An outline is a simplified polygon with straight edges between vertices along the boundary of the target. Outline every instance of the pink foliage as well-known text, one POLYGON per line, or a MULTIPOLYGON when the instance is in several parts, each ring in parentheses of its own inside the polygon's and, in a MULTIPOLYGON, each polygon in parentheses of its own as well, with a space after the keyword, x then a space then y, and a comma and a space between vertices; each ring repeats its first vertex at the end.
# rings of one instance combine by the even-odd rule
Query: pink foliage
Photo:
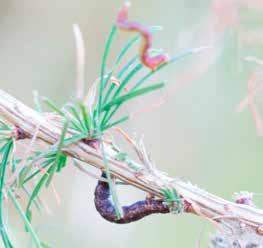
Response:
POLYGON ((240 112, 244 109, 244 107, 248 106, 252 114, 253 119, 255 124, 258 135, 262 136, 263 134, 263 128, 262 119, 259 113, 257 106, 255 102, 255 98, 256 94, 263 90, 263 84, 261 83, 257 83, 257 75, 254 73, 249 80, 247 84, 247 95, 245 99, 240 103, 237 110, 240 112))
POLYGON ((228 28, 231 27, 235 27, 238 25, 239 21, 239 15, 237 5, 238 2, 234 0, 215 0, 212 2, 211 9, 212 13, 214 13, 215 29, 216 31, 220 32, 224 31, 228 28))

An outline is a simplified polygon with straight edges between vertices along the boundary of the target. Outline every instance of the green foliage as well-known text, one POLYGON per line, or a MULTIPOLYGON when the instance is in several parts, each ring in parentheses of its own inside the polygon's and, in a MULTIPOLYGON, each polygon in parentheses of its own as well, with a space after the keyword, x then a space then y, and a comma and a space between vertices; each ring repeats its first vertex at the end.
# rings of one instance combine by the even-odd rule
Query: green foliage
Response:
POLYGON ((183 204, 179 194, 177 192, 174 188, 172 189, 170 189, 166 188, 168 189, 163 189, 162 192, 164 196, 164 200, 166 204, 170 207, 171 212, 177 214, 182 212, 183 210, 183 204))
MULTIPOLYGON (((161 65, 154 71, 148 69, 140 62, 137 55, 128 60, 122 67, 120 67, 129 51, 140 39, 140 35, 133 36, 124 46, 120 51, 115 60, 111 69, 106 70, 108 62, 108 59, 114 38, 117 32, 117 28, 114 24, 106 42, 101 64, 100 79, 98 85, 99 90, 93 107, 92 108, 85 103, 75 102, 77 103, 69 103, 61 108, 59 107, 49 99, 45 98, 43 100, 52 111, 65 118, 69 121, 69 128, 75 130, 80 135, 89 139, 95 138, 105 131, 128 120, 129 119, 129 115, 118 117, 120 118, 114 121, 114 118, 119 109, 125 104, 136 98, 160 89, 164 87, 164 83, 151 84, 147 86, 143 86, 148 80, 158 72, 167 66, 186 56, 199 52, 199 49, 189 49, 178 54, 171 59, 166 63, 161 65), (147 71, 145 75, 140 78, 140 73, 146 70, 147 71), (112 77, 120 83, 118 84, 112 83, 112 77), (91 111, 86 110, 91 108, 91 111), (140 79, 136 79, 138 76, 140 79)), ((159 26, 154 26, 150 29, 153 31, 157 31, 161 29, 159 26)), ((154 51, 156 54, 160 53, 160 51, 154 51)))
POLYGON ((112 28, 106 43, 102 60, 101 66, 100 79, 99 92, 97 108, 97 113, 100 113, 102 101, 102 95, 104 90, 107 85, 107 83, 109 80, 110 79, 109 76, 108 76, 105 81, 105 69, 107 60, 109 55, 110 49, 112 42, 117 30, 117 27, 114 25, 112 28))
MULTIPOLYGON (((192 54, 195 54, 203 49, 191 49, 183 51, 172 58, 166 63, 161 65, 154 71, 150 70, 141 64, 138 60, 138 55, 134 56, 125 64, 120 68, 118 68, 122 61, 128 53, 129 49, 135 44, 137 43, 140 37, 137 35, 131 38, 121 50, 112 68, 109 72, 105 72, 110 47, 116 32, 116 28, 114 25, 110 34, 105 49, 101 68, 100 87, 98 102, 94 110, 96 114, 96 123, 99 130, 104 131, 129 119, 129 115, 120 117, 118 120, 113 120, 119 109, 126 103, 136 98, 160 89, 164 87, 164 83, 155 84, 151 84, 148 86, 142 87, 153 76, 158 72, 168 66, 180 59, 192 54), (139 80, 135 80, 143 70, 147 70, 146 74, 139 80), (119 86, 110 82, 113 75, 119 82, 119 86), (128 88, 128 93, 124 90, 128 88), (118 73, 116 74, 117 69, 118 69, 118 73)), ((159 30, 160 28, 153 27, 152 30, 159 30)), ((160 52, 156 51, 157 55, 160 52)))
MULTIPOLYGON (((9 141, 10 139, 11 133, 12 135, 12 130, 10 126, 5 123, 0 119, 0 145, 5 143, 9 141)), ((0 153, 2 153, 5 148, 4 144, 3 146, 0 147, 0 153)))
POLYGON ((63 126, 61 135, 57 145, 54 146, 56 147, 47 152, 41 155, 44 159, 41 164, 42 164, 41 169, 39 169, 30 176, 23 181, 21 185, 25 185, 23 184, 28 181, 41 172, 45 173, 44 174, 39 180, 30 196, 26 209, 26 215, 29 221, 32 219, 31 206, 34 202, 34 201, 39 194, 44 185, 47 187, 49 186, 53 177, 55 172, 60 172, 62 168, 64 168, 66 164, 67 160, 66 156, 62 151, 68 127, 68 122, 65 122, 64 126, 63 126), (49 168, 47 170, 47 172, 45 168, 49 168))
POLYGON ((48 176, 46 184, 46 186, 49 186, 53 176, 56 171, 58 172, 62 171, 60 170, 65 167, 67 159, 66 155, 62 152, 62 148, 64 144, 65 136, 67 132, 68 126, 68 122, 65 122, 63 129, 62 127, 62 132, 56 149, 54 153, 54 161, 51 162, 51 165, 48 171, 48 176))
POLYGON ((3 146, 1 150, 1 153, 2 159, 0 167, 0 231, 2 239, 3 242, 6 248, 12 248, 13 246, 11 243, 10 238, 5 225, 4 220, 3 206, 4 198, 3 191, 4 193, 4 187, 6 176, 6 170, 8 165, 8 161, 9 157, 11 154, 13 146, 13 140, 11 139, 9 139, 3 146))
POLYGON ((48 170, 40 179, 34 189, 31 195, 26 208, 26 216, 29 222, 30 221, 32 220, 32 213, 30 209, 33 202, 38 195, 40 191, 44 185, 46 181, 48 178, 50 171, 51 173, 52 166, 50 166, 48 170))
POLYGON ((156 84, 149 86, 136 90, 134 90, 122 96, 118 97, 114 97, 112 101, 106 104, 103 108, 103 110, 108 111, 113 107, 117 105, 118 106, 122 105, 125 102, 139 96, 150 92, 161 88, 164 86, 164 83, 158 83, 160 84, 156 84))
POLYGON ((122 216, 123 215, 121 206, 119 202, 117 193, 115 187, 115 185, 113 181, 110 173, 110 169, 107 158, 105 152, 103 143, 102 142, 101 147, 103 157, 103 161, 105 166, 106 176, 107 177, 110 191, 114 205, 117 217, 117 218, 121 218, 122 216))

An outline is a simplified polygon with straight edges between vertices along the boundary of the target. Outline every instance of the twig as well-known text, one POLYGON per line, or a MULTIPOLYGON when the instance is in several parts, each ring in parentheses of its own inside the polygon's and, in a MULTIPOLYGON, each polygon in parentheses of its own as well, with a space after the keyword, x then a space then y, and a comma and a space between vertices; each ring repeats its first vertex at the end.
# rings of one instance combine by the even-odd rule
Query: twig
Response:
MULTIPOLYGON (((214 221, 222 227, 230 226, 233 230, 238 231, 237 229, 242 227, 242 231, 246 227, 253 237, 256 236, 263 244, 263 236, 257 230, 262 230, 263 220, 263 210, 225 200, 208 192, 201 189, 194 185, 179 178, 175 179, 164 175, 160 172, 151 173, 143 168, 139 173, 130 168, 127 163, 110 158, 108 158, 111 172, 113 176, 150 194, 162 198, 163 196, 162 190, 169 188, 173 188, 179 193, 183 200, 185 212, 196 214, 202 218, 214 221), (234 216, 234 218, 218 218, 218 216, 234 216)), ((25 105, 2 90, 0 90, 0 117, 4 119, 11 124, 19 127, 31 138, 34 136, 36 128, 40 127, 36 137, 49 144, 55 144, 59 139, 61 131, 57 124, 54 124, 51 120, 47 121, 43 115, 25 105)), ((63 151, 73 158, 80 160, 101 170, 105 168, 101 151, 92 148, 83 142, 80 141, 63 148, 63 151)), ((72 136, 71 130, 69 130, 67 135, 72 136)))
POLYGON ((76 61, 77 66, 76 85, 76 92, 77 99, 82 100, 84 95, 84 81, 85 81, 84 77, 85 57, 85 49, 83 37, 79 26, 78 24, 74 24, 73 27, 73 31, 75 39, 76 47, 76 61))

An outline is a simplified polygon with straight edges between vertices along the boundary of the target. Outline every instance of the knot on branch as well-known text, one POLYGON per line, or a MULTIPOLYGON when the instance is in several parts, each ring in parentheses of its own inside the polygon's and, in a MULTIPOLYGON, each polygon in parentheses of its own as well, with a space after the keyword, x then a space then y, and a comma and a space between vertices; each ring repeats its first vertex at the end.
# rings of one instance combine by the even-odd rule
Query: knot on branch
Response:
POLYGON ((13 136, 16 141, 25 139, 29 137, 29 136, 23 129, 18 126, 15 126, 13 129, 13 136))
POLYGON ((97 139, 83 139, 83 142, 89 146, 95 149, 95 150, 99 150, 100 145, 100 141, 97 139))

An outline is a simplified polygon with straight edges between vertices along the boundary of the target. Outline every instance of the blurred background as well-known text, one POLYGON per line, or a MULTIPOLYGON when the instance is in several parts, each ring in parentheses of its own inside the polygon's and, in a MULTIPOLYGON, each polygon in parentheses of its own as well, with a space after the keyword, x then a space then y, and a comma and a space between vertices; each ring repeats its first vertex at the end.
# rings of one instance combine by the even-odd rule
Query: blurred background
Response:
MULTIPOLYGON (((245 190, 258 193, 262 192, 262 165, 263 159, 262 146, 263 138, 258 136, 251 113, 247 107, 241 114, 236 112, 237 107, 247 94, 247 82, 253 72, 260 69, 258 64, 244 60, 248 56, 262 58, 263 26, 263 3, 259 0, 167 0, 163 1, 145 0, 133 0, 129 18, 153 25, 163 25, 163 31, 154 34, 154 48, 162 48, 170 54, 175 54, 184 49, 210 45, 214 48, 181 60, 163 71, 155 77, 156 83, 162 79, 167 80, 167 87, 159 93, 155 93, 141 100, 136 100, 122 111, 135 112, 165 96, 166 103, 150 112, 138 114, 134 119, 122 125, 123 129, 131 133, 135 132, 139 135, 144 135, 146 145, 159 169, 175 177, 185 177, 202 188, 227 199, 231 200, 234 192, 245 190)), ((0 2, 0 82, 1 88, 33 107, 32 92, 37 89, 41 96, 47 96, 60 105, 74 96, 76 72, 75 44, 72 29, 72 23, 78 23, 85 39, 87 64, 85 77, 88 88, 98 76, 101 58, 106 38, 115 19, 122 0, 102 1, 80 0, 75 1, 49 0, 29 0, 25 1, 9 0, 0 2)), ((119 248, 196 247, 198 240, 201 239, 200 247, 206 247, 210 236, 213 232, 213 227, 193 215, 154 215, 132 224, 121 226, 109 223, 103 220, 96 211, 93 202, 93 192, 97 181, 69 166, 54 178, 62 202, 58 205, 51 191, 41 193, 51 213, 35 213, 33 223, 42 240, 56 247, 71 248, 96 247, 119 248)), ((18 247, 30 247, 28 237, 24 232, 23 226, 10 208, 10 222, 18 247)), ((121 193, 121 197, 124 202, 142 199, 145 195, 138 190, 126 186, 121 193)), ((118 54, 119 48, 131 35, 118 32, 111 54, 110 61, 118 54)), ((258 206, 263 206, 263 198, 257 195, 254 200, 258 206)), ((139 51, 134 47, 133 54, 139 51)))

